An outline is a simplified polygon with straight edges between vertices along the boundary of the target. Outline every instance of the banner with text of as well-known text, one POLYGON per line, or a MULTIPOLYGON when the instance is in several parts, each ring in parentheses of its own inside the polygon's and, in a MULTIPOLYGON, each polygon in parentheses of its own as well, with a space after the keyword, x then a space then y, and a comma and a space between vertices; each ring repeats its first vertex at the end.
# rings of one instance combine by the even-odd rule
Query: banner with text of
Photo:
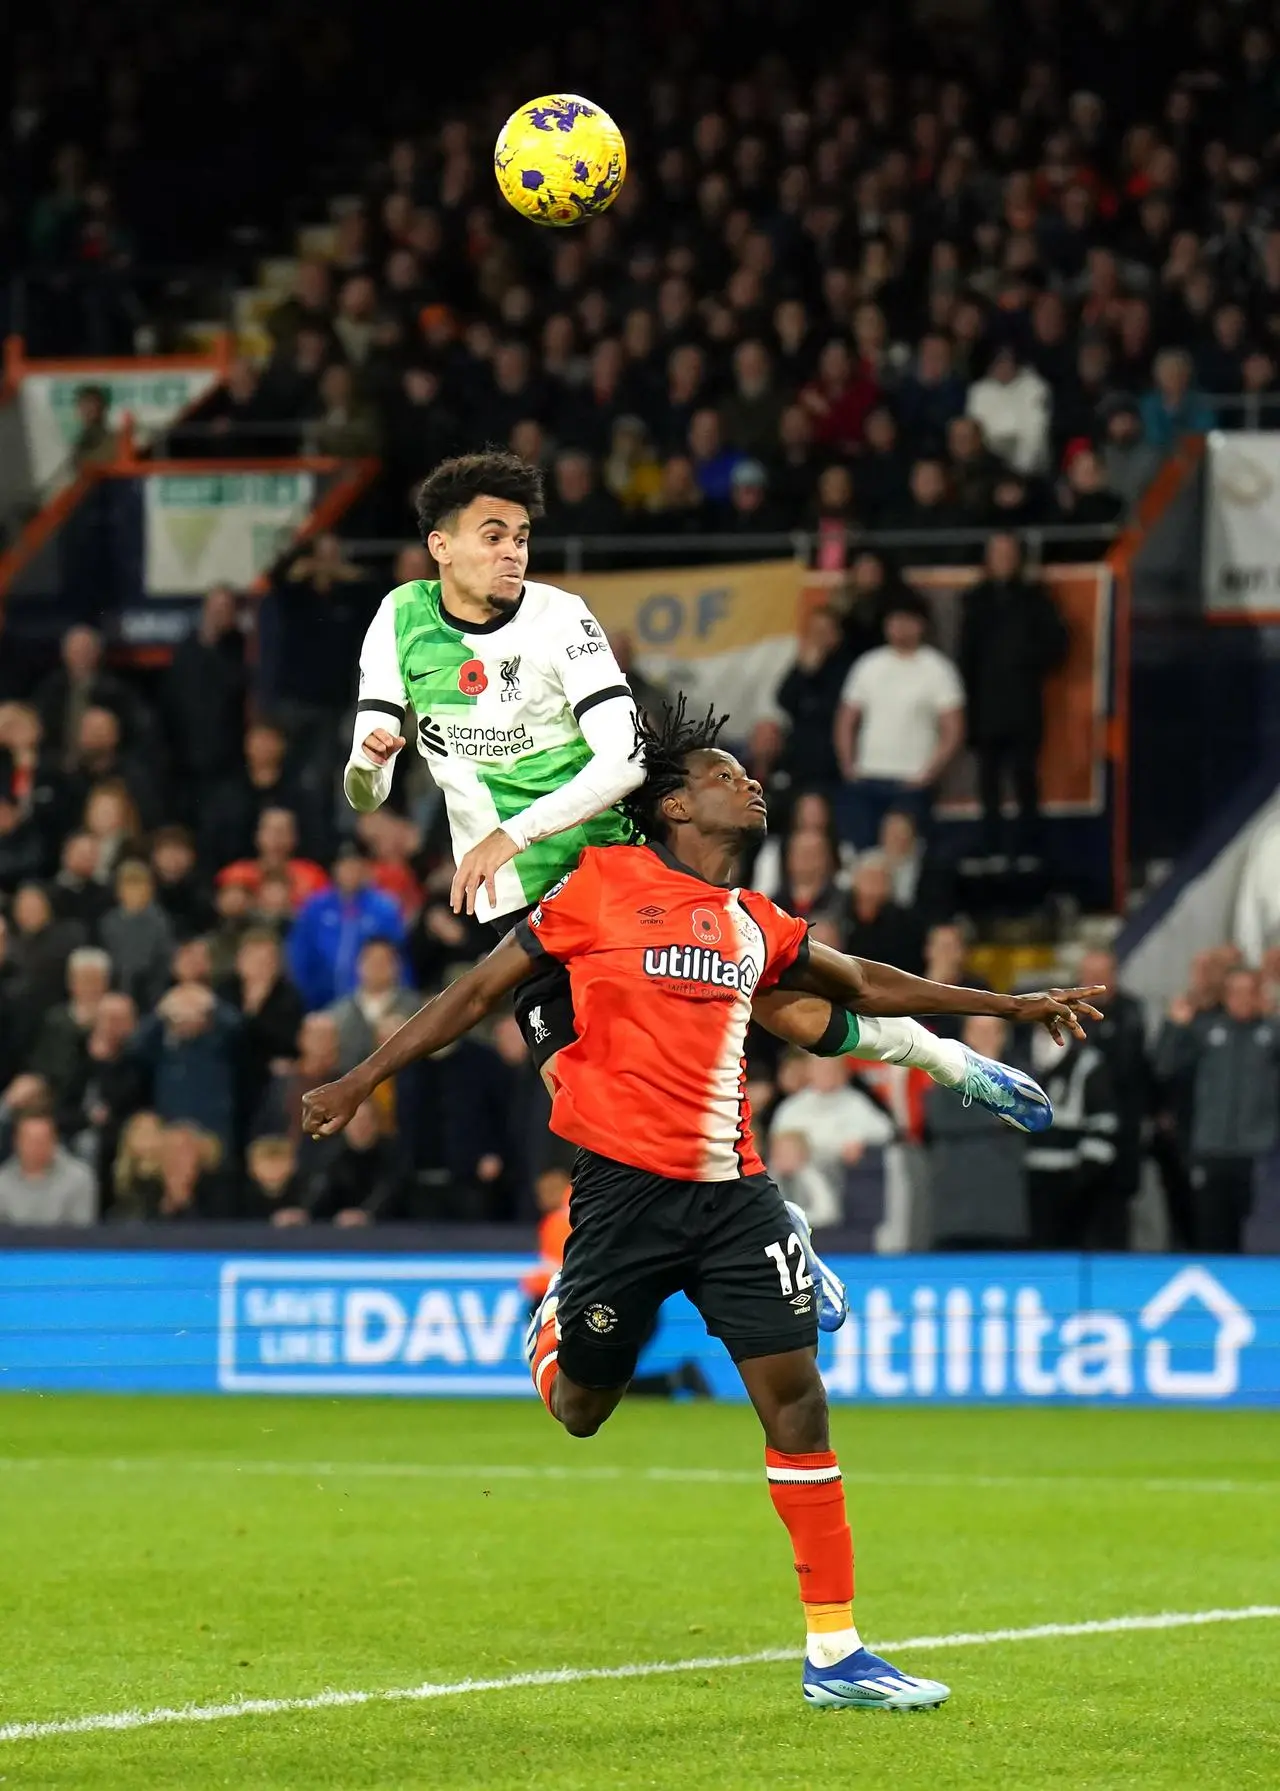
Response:
POLYGON ((143 479, 145 539, 145 588, 149 595, 200 594, 219 582, 243 589, 270 566, 314 507, 317 486, 313 473, 299 472, 160 475, 143 479))
MULTIPOLYGON (((521 1348, 528 1303, 520 1279, 531 1263, 516 1256, 367 1255, 75 1250, 0 1251, 0 1378, 6 1389, 340 1395, 534 1396, 521 1348)), ((844 1328, 820 1338, 819 1364, 832 1402, 928 1404, 1280 1405, 1280 1261, 1262 1258, 976 1254, 831 1258, 854 1297, 844 1328)), ((743 1386, 727 1354, 682 1294, 668 1301, 642 1363, 648 1373, 696 1361, 717 1398, 742 1400, 743 1386)))
POLYGON ((1280 613, 1280 432, 1214 433, 1207 437, 1205 461, 1205 504, 1202 575, 1205 611, 1211 615, 1244 619, 1280 613))
POLYGON ((172 423, 195 404, 218 382, 219 372, 207 362, 169 368, 120 371, 118 365, 101 369, 88 362, 73 372, 33 372, 23 375, 19 397, 33 481, 41 490, 57 481, 60 473, 70 474, 70 455, 80 429, 74 396, 84 386, 102 387, 109 396, 108 422, 118 428, 126 411, 132 416, 142 444, 156 427, 172 423))
MULTIPOLYGON (((1044 734, 1040 757, 1040 788, 1044 813, 1059 817, 1101 814, 1106 800, 1106 739, 1112 610, 1112 577, 1107 565, 1046 566, 1041 574, 1067 627, 1070 641, 1066 660, 1047 680, 1044 692, 1044 734)), ((904 577, 929 601, 936 645, 953 658, 958 652, 964 591, 979 580, 980 572, 966 568, 910 568, 904 577)), ((975 765, 971 753, 962 753, 942 782, 938 811, 951 818, 969 818, 978 812, 975 765)), ((804 608, 819 602, 839 606, 842 573, 808 573, 805 584, 804 608)))
POLYGON ((734 734, 740 738, 759 718, 777 715, 772 695, 794 658, 799 604, 807 573, 795 560, 638 572, 588 573, 556 580, 581 595, 610 635, 627 634, 640 672, 685 692, 694 708, 714 703, 731 714, 734 734))

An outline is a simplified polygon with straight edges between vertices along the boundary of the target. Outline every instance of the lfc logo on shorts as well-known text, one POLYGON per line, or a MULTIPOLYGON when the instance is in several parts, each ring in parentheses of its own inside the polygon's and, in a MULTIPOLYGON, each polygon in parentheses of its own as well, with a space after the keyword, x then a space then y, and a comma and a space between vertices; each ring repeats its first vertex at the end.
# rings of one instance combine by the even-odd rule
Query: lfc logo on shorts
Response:
POLYGON ((722 936, 719 918, 714 911, 704 907, 694 908, 692 915, 692 926, 694 937, 699 943, 709 945, 718 943, 722 936))
POLYGON ((606 1335, 616 1328, 618 1321, 618 1316, 615 1310, 609 1305, 597 1302, 588 1307, 584 1315, 586 1323, 591 1330, 599 1335, 606 1335))

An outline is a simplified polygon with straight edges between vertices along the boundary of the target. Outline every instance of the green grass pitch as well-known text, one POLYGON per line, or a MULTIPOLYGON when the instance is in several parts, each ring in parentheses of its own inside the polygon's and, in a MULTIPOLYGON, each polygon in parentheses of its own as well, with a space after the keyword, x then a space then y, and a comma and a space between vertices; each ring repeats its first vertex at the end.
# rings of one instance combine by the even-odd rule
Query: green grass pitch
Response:
MULTIPOLYGON (((0 1530, 5 1610, 0 1725, 352 1691, 799 1649, 801 1628, 786 1537, 767 1500, 756 1424, 747 1407, 631 1403, 590 1443, 565 1438, 535 1403, 148 1399, 10 1396, 0 1400, 0 1530)), ((889 1787, 893 1789, 1274 1787, 1280 1780, 1280 1619, 1263 1617, 1189 1627, 894 1651, 897 1664, 947 1680, 954 1697, 941 1711, 904 1717, 805 1709, 793 1661, 522 1687, 0 1741, 0 1786, 114 1791, 270 1787, 587 1788, 889 1787)), ((1262 1413, 841 1409, 833 1415, 858 1548, 859 1624, 870 1642, 1280 1603, 1280 1418, 1262 1413)))

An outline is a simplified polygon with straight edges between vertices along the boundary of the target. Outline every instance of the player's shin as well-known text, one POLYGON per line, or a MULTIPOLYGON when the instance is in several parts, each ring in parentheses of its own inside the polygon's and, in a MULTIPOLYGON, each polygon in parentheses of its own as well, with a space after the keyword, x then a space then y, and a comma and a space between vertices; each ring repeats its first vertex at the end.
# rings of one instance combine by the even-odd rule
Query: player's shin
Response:
POLYGON ((558 1340, 553 1319, 542 1327, 530 1365, 535 1388, 548 1410, 555 1416, 552 1402, 553 1390, 558 1372, 558 1340))
POLYGON ((808 1659, 818 1666, 831 1666, 862 1646, 853 1619, 854 1570, 851 1532, 847 1519, 843 1482, 835 1453, 828 1451, 799 1454, 784 1453, 766 1447, 766 1472, 773 1506, 790 1534, 801 1602, 806 1617, 808 1659))
POLYGON ((556 1415, 553 1403, 553 1390, 558 1373, 559 1327, 557 1320, 559 1273, 551 1277, 548 1287, 531 1318, 525 1341, 525 1353, 536 1390, 551 1414, 556 1415))

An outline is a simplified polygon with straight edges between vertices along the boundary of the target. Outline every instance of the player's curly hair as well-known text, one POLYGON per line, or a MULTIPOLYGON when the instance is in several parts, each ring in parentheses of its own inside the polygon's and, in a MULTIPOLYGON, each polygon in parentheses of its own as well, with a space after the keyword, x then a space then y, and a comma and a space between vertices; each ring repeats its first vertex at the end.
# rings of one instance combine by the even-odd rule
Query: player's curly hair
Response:
POLYGON ((729 715, 717 716, 713 704, 701 720, 689 719, 685 695, 679 693, 674 704, 665 704, 661 719, 656 723, 638 711, 635 727, 636 743, 631 756, 642 760, 646 774, 643 782, 618 804, 637 841, 662 840, 670 828, 661 811, 662 802, 684 786, 689 755, 715 746, 729 715))
POLYGON ((421 540, 425 546, 432 531, 445 526, 479 496, 491 497, 523 505, 533 521, 545 514, 543 473, 513 453, 493 447, 484 451, 454 457, 441 462, 423 482, 415 494, 415 509, 421 540))

